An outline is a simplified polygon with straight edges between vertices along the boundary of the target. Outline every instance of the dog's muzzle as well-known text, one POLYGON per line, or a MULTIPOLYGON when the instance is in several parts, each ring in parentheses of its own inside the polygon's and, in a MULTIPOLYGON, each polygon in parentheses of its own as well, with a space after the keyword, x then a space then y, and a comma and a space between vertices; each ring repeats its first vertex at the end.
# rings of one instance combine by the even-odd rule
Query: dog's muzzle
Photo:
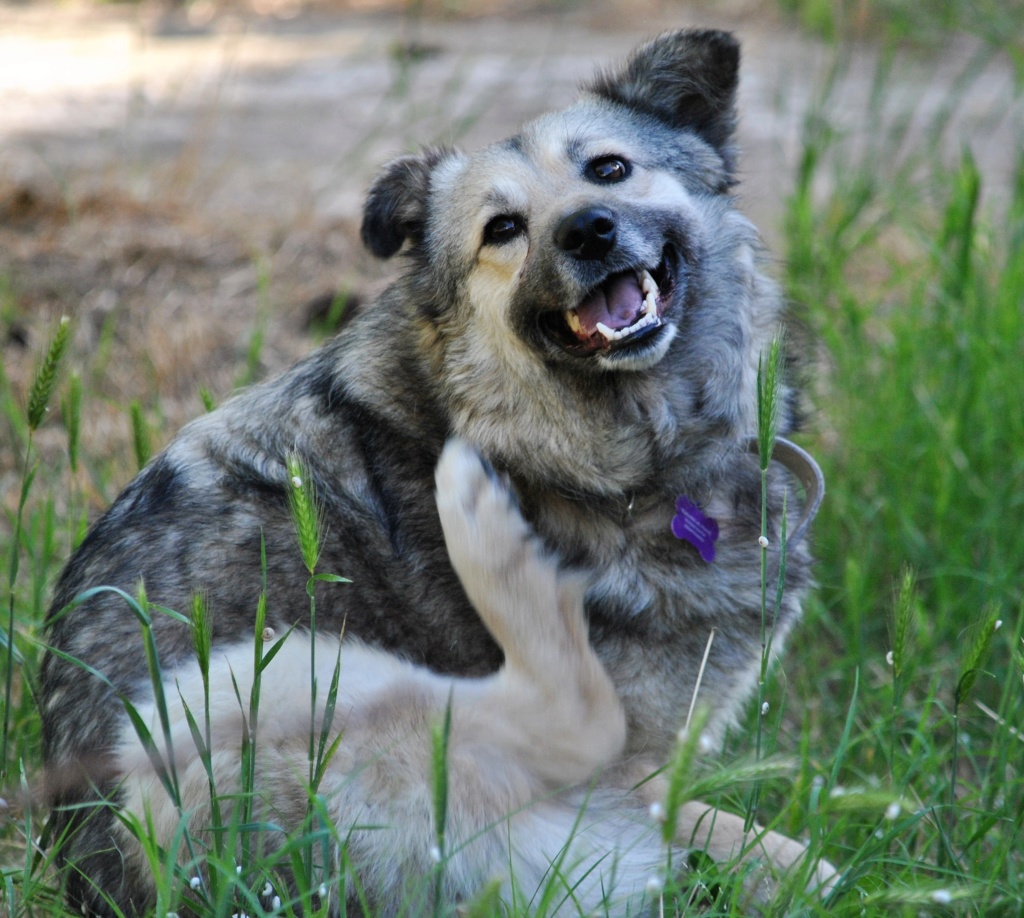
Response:
POLYGON ((666 246, 659 264, 651 266, 635 266, 609 275, 600 284, 588 291, 576 305, 569 309, 546 313, 541 318, 542 329, 553 342, 573 356, 589 356, 637 346, 657 333, 665 324, 664 311, 668 305, 674 285, 672 247, 666 246))

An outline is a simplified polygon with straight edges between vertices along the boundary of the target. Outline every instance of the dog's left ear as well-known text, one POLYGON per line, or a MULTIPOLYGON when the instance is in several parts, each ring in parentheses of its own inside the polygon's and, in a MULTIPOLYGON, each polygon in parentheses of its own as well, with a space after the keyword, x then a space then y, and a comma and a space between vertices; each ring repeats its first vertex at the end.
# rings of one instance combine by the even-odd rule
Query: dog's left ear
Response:
POLYGON ((734 172, 735 156, 732 141, 735 125, 735 97, 738 84, 740 45, 731 33, 715 30, 682 30, 664 34, 635 50, 620 70, 601 74, 587 88, 603 98, 647 112, 675 127, 693 130, 719 152, 730 175, 734 172))
POLYGON ((418 154, 399 157, 386 165, 372 184, 365 203, 361 233, 363 243, 377 257, 388 258, 396 254, 407 239, 416 242, 421 240, 426 224, 431 175, 437 165, 450 155, 450 151, 435 149, 418 154))

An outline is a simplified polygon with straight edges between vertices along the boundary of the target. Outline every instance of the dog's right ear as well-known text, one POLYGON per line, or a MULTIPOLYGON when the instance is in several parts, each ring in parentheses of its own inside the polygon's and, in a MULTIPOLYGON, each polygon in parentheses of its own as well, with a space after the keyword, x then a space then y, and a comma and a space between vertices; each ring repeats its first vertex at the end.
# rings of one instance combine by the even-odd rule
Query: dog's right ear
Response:
POLYGON ((619 70, 601 74, 586 88, 607 100, 646 112, 675 127, 693 130, 719 151, 729 172, 733 173, 735 156, 732 141, 735 125, 735 105, 740 57, 739 43, 731 33, 716 30, 690 29, 663 34, 635 50, 619 70))
POLYGON ((429 150, 417 155, 402 156, 386 165, 372 184, 365 203, 361 231, 362 242, 376 257, 389 258, 399 251, 406 240, 416 242, 422 239, 426 223, 431 174, 436 166, 450 154, 445 150, 429 150))

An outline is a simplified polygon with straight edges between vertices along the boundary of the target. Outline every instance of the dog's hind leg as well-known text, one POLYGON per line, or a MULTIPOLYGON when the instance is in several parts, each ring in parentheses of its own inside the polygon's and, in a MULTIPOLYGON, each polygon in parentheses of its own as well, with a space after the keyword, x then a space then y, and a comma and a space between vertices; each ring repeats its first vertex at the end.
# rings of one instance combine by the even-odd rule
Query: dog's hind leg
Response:
MULTIPOLYGON (((744 885, 753 904, 764 904, 769 902, 782 878, 803 869, 808 890, 818 890, 823 897, 833 888, 838 878, 838 872, 827 860, 820 859, 808 864, 808 849, 804 844, 779 832, 765 829, 755 823, 748 828, 743 817, 716 808, 697 800, 690 800, 678 809, 676 827, 676 843, 687 850, 701 850, 717 864, 731 864, 744 873, 744 885)), ((646 805, 662 804, 667 795, 667 785, 663 775, 643 782, 639 790, 640 797, 646 805)), ((639 785, 647 770, 638 763, 631 766, 632 780, 639 785)))
MULTIPOLYGON (((504 746, 543 779, 561 786, 587 779, 596 769, 621 755, 625 738, 625 715, 612 682, 590 646, 583 609, 583 578, 561 570, 523 519, 508 488, 472 447, 457 439, 446 446, 437 469, 437 504, 451 560, 468 596, 504 652, 506 663, 494 679, 481 682, 478 688, 486 693, 486 704, 468 707, 480 714, 480 727, 498 747, 504 746)), ((461 684, 467 691, 477 690, 470 682, 461 684)))
MULTIPOLYGON (((771 893, 777 878, 795 871, 807 860, 808 850, 802 843, 781 833, 763 828, 755 824, 747 831, 742 817, 716 809, 698 801, 689 801, 681 807, 679 815, 679 841, 689 846, 702 849, 714 860, 722 863, 739 859, 744 863, 757 862, 762 869, 752 871, 748 879, 748 887, 752 887, 755 900, 771 893)), ((836 869, 826 860, 819 860, 806 867, 808 873, 807 885, 809 889, 819 889, 824 895, 834 884, 838 875, 836 869)))
MULTIPOLYGON (((450 557, 468 596, 506 655, 500 671, 484 678, 447 678, 352 640, 339 646, 326 636, 317 636, 318 685, 329 683, 339 651, 341 662, 336 718, 329 738, 342 737, 318 787, 354 875, 383 915, 427 911, 435 891, 437 820, 436 728, 450 708, 450 731, 445 749, 445 805, 444 898, 453 903, 474 896, 487 878, 504 876, 514 861, 516 881, 534 889, 574 831, 579 805, 563 806, 555 790, 586 782, 597 769, 622 755, 626 720, 615 689, 587 642, 581 578, 562 572, 523 520, 508 489, 469 446, 456 442, 447 445, 437 470, 437 503, 450 557), (516 852, 528 848, 539 866, 525 865, 516 852)), ((286 830, 266 837, 267 856, 303 825, 310 802, 302 780, 308 769, 311 647, 309 635, 294 633, 262 673, 255 805, 261 819, 286 830)), ((238 791, 238 746, 246 724, 235 695, 247 696, 254 679, 252 648, 244 641, 219 648, 212 665, 210 693, 216 702, 212 731, 219 792, 233 797, 238 791)), ((131 793, 128 809, 159 824, 161 844, 173 845, 182 815, 164 792, 147 754, 127 723, 120 765, 131 793)), ((191 750, 191 731, 182 707, 171 706, 182 798, 194 833, 201 837, 209 824, 208 779, 200 758, 191 750)), ((192 711, 203 710, 205 687, 195 663, 166 675, 165 695, 187 701, 192 711)), ((159 732, 155 709, 143 716, 159 732)))

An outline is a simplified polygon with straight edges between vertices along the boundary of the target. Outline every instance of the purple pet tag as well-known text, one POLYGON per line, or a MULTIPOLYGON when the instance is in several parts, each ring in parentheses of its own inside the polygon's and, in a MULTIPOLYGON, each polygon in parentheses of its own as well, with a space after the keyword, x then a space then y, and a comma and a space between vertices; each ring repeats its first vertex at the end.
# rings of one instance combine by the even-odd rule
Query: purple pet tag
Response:
POLYGON ((676 503, 677 512, 671 523, 672 533, 678 538, 689 542, 697 548, 702 559, 710 564, 715 559, 715 543, 719 535, 719 528, 716 521, 706 516, 697 505, 684 496, 680 496, 676 503))

